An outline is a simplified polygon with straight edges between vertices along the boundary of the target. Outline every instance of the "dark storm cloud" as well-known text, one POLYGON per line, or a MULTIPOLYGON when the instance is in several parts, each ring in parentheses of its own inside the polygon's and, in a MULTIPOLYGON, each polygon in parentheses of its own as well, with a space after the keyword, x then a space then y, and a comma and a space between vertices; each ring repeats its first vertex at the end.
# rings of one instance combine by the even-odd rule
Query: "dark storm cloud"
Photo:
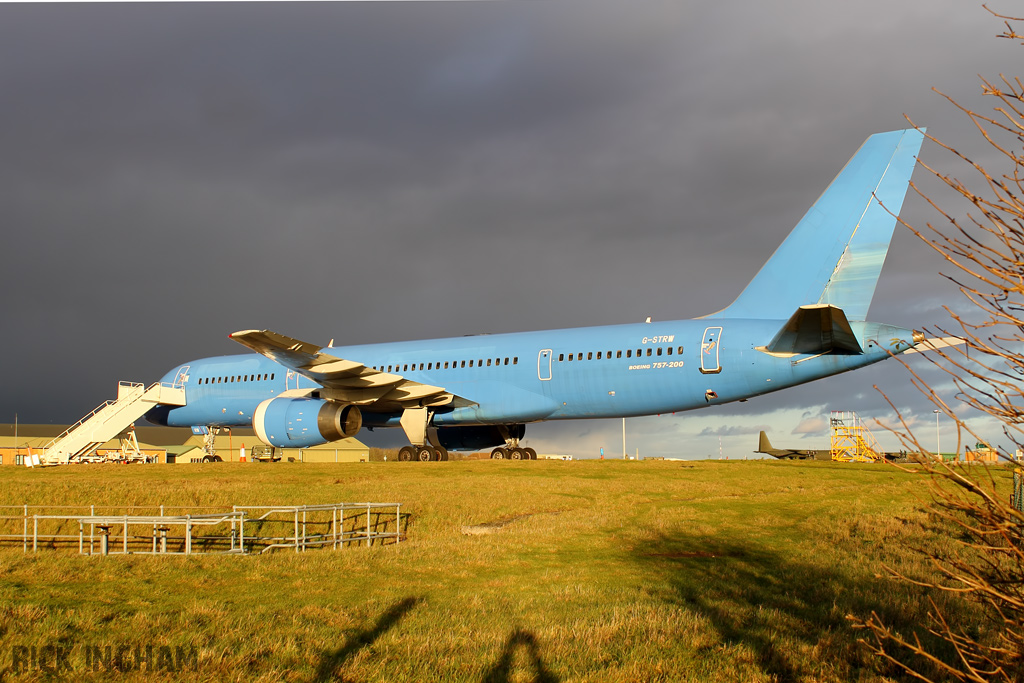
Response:
MULTIPOLYGON (((116 379, 151 380, 184 359, 238 351, 225 335, 238 328, 267 327, 316 342, 352 343, 697 316, 730 302, 868 134, 904 126, 903 112, 945 138, 970 138, 968 125, 929 89, 935 85, 963 99, 977 96, 976 74, 1006 71, 1020 53, 992 37, 1000 25, 983 10, 956 2, 774 3, 565 0, 560 2, 108 5, 0 5, 0 245, 5 277, 2 352, 7 383, 0 401, 0 420, 70 422, 111 394, 116 379)), ((937 281, 938 260, 909 235, 897 234, 872 310, 873 318, 911 326, 934 324, 954 290, 937 281)), ((729 434, 729 421, 785 408, 878 402, 870 385, 894 373, 871 369, 724 409, 713 433, 729 434)), ((904 215, 919 221, 928 215, 921 201, 908 200, 904 215)))

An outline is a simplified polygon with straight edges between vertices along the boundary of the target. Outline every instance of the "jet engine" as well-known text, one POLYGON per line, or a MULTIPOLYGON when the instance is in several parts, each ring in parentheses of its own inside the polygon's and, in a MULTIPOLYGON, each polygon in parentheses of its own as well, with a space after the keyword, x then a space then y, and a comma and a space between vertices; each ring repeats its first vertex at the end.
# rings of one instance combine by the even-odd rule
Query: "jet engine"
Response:
POLYGON ((310 447, 356 435, 362 426, 362 415, 358 407, 320 399, 302 398, 273 398, 260 403, 253 415, 253 426, 257 435, 264 443, 283 448, 299 448, 310 447))
MULTIPOLYGON (((446 450, 477 450, 506 445, 506 439, 502 434, 500 427, 492 425, 438 428, 437 435, 440 443, 446 450)), ((518 424, 507 426, 508 435, 513 438, 522 438, 525 433, 525 425, 518 424)))

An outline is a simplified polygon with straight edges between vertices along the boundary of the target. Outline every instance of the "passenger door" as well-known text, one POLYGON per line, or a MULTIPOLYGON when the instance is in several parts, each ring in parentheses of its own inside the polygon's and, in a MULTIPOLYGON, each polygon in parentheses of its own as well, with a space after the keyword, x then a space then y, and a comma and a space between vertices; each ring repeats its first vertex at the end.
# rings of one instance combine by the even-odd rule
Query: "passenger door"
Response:
POLYGON ((715 374, 721 372, 721 368, 719 362, 719 344, 722 331, 722 327, 708 327, 704 332, 701 345, 701 363, 700 372, 706 374, 715 374))
POLYGON ((551 380, 552 362, 552 349, 542 349, 538 355, 538 378, 542 381, 547 381, 551 380))

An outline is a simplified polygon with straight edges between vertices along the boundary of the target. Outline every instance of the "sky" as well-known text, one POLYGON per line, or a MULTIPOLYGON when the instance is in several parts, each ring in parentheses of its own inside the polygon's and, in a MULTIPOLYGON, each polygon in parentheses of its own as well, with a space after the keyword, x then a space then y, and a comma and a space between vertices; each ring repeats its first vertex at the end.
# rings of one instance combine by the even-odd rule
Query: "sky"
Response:
MULTIPOLYGON (((697 317, 721 309, 737 295, 868 135, 907 126, 904 115, 984 162, 990 154, 968 120, 931 88, 984 107, 977 74, 996 77, 1019 63, 1021 47, 995 37, 1003 26, 977 3, 947 0, 863 1, 857 3, 641 0, 497 0, 489 2, 423 2, 104 4, 0 4, 0 356, 3 369, 0 422, 70 423, 115 394, 118 380, 151 382, 188 359, 243 351, 227 335, 241 329, 269 329, 315 343, 338 345, 697 317)), ((897 362, 887 363, 737 404, 688 413, 626 420, 627 451, 645 456, 751 458, 762 428, 781 446, 827 448, 829 410, 856 410, 866 419, 895 420, 877 384, 931 444, 936 418, 897 362)), ((942 305, 961 306, 959 293, 941 277, 942 261, 908 231, 898 227, 870 312, 870 319, 910 327, 949 325, 942 305)), ((622 422, 611 420, 531 425, 526 442, 543 452, 622 455, 622 422)), ((910 196, 902 216, 916 226, 936 218, 923 200, 910 196)), ((955 441, 952 422, 942 417, 937 433, 947 451, 955 441)), ((927 142, 921 158, 942 168, 949 158, 927 142)), ((896 447, 893 438, 875 431, 883 447, 896 447)))

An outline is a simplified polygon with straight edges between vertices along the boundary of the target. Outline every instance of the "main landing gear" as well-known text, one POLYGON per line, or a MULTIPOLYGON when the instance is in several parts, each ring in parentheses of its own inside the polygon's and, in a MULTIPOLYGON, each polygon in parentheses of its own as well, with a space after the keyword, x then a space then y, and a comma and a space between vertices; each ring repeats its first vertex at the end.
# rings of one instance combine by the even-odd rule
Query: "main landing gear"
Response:
POLYGON ((404 446, 399 450, 398 459, 403 462, 417 461, 421 462, 440 461, 449 461, 449 456, 448 451, 442 447, 437 447, 427 444, 422 446, 404 446))
POLYGON ((522 448, 519 444, 518 439, 510 439, 506 446, 495 448, 491 453, 491 459, 501 460, 505 459, 514 460, 537 460, 537 452, 531 448, 522 448))

